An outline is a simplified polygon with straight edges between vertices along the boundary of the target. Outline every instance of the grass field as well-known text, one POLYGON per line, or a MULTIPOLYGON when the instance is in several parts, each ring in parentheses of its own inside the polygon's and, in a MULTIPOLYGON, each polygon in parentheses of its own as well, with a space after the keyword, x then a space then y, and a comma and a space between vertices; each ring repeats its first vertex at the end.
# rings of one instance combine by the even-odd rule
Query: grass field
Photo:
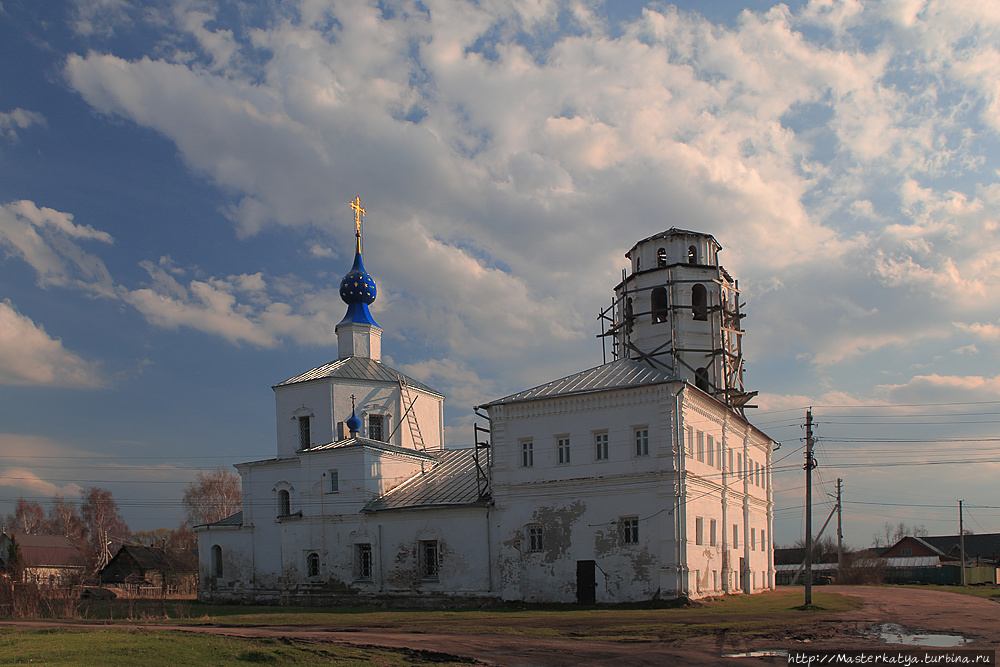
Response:
MULTIPOLYGON (((803 612, 801 590, 780 590, 751 596, 736 596, 714 599, 676 608, 651 608, 646 606, 581 608, 575 605, 553 606, 509 607, 485 610, 396 610, 386 611, 360 607, 338 608, 210 605, 194 603, 166 603, 166 622, 187 625, 218 625, 234 627, 272 626, 313 626, 339 631, 391 629, 400 632, 457 634, 505 634, 544 638, 579 637, 608 641, 658 641, 698 636, 713 636, 721 632, 750 633, 811 621, 815 613, 848 611, 861 605, 857 599, 833 593, 814 592, 814 609, 803 612)), ((163 607, 157 603, 148 608, 134 607, 132 616, 151 620, 162 617, 163 607)), ((105 619, 124 620, 122 612, 94 608, 95 616, 105 619)))
POLYGON ((164 629, 132 629, 116 625, 141 621, 188 626, 263 627, 312 627, 335 631, 364 630, 462 635, 513 635, 542 638, 585 638, 604 641, 647 642, 711 636, 767 633, 814 621, 823 614, 847 611, 860 607, 858 599, 829 592, 813 592, 814 607, 803 611, 801 590, 782 590, 759 594, 712 599, 674 608, 549 606, 509 607, 486 610, 374 610, 370 608, 337 608, 204 605, 186 601, 132 601, 126 606, 91 605, 89 617, 102 616, 107 627, 93 629, 0 627, 0 664, 89 665, 234 665, 257 664, 289 665, 317 663, 383 667, 432 664, 445 667, 467 663, 447 661, 447 656, 304 641, 231 638, 164 629))
POLYGON ((468 663, 443 661, 437 656, 414 652, 342 646, 337 644, 221 637, 166 630, 161 631, 133 630, 121 628, 91 629, 51 628, 31 629, 0 627, 0 664, 7 665, 13 664, 131 666, 141 664, 145 667, 174 667, 180 665, 246 665, 257 664, 280 665, 331 664, 346 667, 401 667, 415 665, 458 666, 468 663))

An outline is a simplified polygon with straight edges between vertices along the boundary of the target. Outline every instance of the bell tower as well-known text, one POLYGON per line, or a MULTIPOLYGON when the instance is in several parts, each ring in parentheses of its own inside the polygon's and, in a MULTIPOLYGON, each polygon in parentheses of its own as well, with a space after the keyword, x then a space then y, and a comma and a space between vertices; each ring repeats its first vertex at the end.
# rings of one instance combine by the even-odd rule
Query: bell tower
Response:
POLYGON ((628 358, 643 361, 695 386, 741 413, 756 392, 745 392, 743 381, 741 306, 738 284, 718 262, 718 253, 723 249, 712 235, 673 228, 637 242, 624 256, 630 261, 630 270, 623 270, 622 280, 615 288, 614 303, 600 314, 603 325, 610 325, 601 336, 612 339, 612 354, 615 359, 628 358))

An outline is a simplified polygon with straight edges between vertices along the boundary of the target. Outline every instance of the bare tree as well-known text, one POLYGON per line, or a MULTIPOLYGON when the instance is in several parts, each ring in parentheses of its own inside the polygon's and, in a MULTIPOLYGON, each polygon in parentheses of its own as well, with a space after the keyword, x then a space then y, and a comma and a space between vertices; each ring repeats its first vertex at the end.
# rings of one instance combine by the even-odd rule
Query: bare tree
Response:
POLYGON ((895 525, 889 522, 885 522, 881 528, 873 535, 874 547, 888 547, 893 545, 905 536, 920 537, 925 537, 929 534, 927 529, 924 525, 916 526, 911 526, 901 522, 895 525))
POLYGON ((183 501, 189 526, 211 523, 229 517, 242 509, 241 479, 237 473, 220 468, 209 473, 199 472, 196 481, 188 485, 183 494, 183 501))
POLYGON ((84 525, 75 503, 67 501, 59 494, 53 497, 52 503, 45 521, 44 532, 55 535, 64 535, 75 541, 82 540, 84 536, 84 525))
POLYGON ((44 524, 45 514, 40 504, 36 502, 28 501, 23 497, 20 497, 15 504, 15 510, 13 515, 7 517, 11 520, 11 526, 15 531, 30 534, 37 534, 41 532, 44 524))
POLYGON ((91 487, 81 492, 82 501, 81 510, 81 518, 87 533, 95 566, 99 568, 106 564, 111 555, 120 548, 121 544, 131 537, 131 531, 122 516, 110 490, 98 487, 91 487))

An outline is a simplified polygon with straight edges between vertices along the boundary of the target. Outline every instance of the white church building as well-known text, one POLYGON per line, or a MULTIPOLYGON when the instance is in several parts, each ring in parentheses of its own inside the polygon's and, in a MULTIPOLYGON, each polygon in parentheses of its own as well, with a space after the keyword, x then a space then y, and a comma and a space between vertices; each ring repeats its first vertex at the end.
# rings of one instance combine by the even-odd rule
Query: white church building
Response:
POLYGON ((215 602, 279 602, 303 604, 400 600, 407 603, 493 599, 507 601, 613 603, 752 592, 773 588, 771 464, 773 441, 747 421, 743 413, 754 393, 743 389, 739 287, 718 262, 719 243, 709 234, 672 229, 640 241, 625 255, 631 263, 602 318, 610 362, 479 406, 475 446, 462 449, 444 447, 443 394, 381 363, 381 330, 368 310, 377 290, 362 261, 360 204, 356 201, 357 241, 355 263, 339 287, 348 311, 337 327, 338 359, 274 385, 277 429, 276 457, 236 465, 243 487, 243 512, 197 529, 201 564, 199 600, 215 602))

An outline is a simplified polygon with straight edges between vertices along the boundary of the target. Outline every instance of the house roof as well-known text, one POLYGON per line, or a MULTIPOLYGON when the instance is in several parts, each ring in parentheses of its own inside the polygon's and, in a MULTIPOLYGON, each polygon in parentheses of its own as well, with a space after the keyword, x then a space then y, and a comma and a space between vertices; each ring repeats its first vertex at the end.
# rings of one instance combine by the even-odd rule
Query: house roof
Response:
POLYGON ((109 563, 108 568, 117 559, 127 559, 143 572, 152 571, 159 571, 179 573, 198 571, 198 552, 196 548, 174 548, 139 546, 123 545, 109 563))
POLYGON ((673 227, 665 231, 653 235, 639 241, 624 255, 631 259, 631 253, 640 245, 653 240, 670 238, 679 236, 684 237, 709 237, 719 251, 723 248, 712 235, 706 233, 680 229, 673 227))
POLYGON ((552 398, 615 389, 630 388, 667 383, 678 380, 674 376, 663 370, 655 368, 647 363, 627 358, 622 358, 603 365, 570 375, 487 403, 483 407, 507 404, 544 398, 552 398))
MULTIPOLYGON (((985 534, 966 534, 964 537, 966 557, 1000 558, 1000 533, 989 533, 985 534)), ((958 557, 960 550, 960 535, 950 535, 948 536, 936 536, 916 538, 944 554, 958 557)))
POLYGON ((239 511, 230 516, 215 522, 207 524, 202 524, 203 526, 212 527, 241 527, 243 524, 243 512, 239 511))
POLYGON ((380 511, 468 505, 480 503, 473 448, 435 450, 427 453, 437 461, 436 465, 416 475, 365 506, 364 510, 369 512, 380 511))
POLYGON ((345 359, 340 359, 318 367, 274 385, 273 388, 291 385, 309 381, 329 378, 397 384, 401 374, 409 387, 443 397, 444 395, 422 383, 380 362, 364 357, 353 356, 345 359))
POLYGON ((430 453, 416 449, 400 447, 392 444, 360 437, 353 437, 340 441, 316 446, 299 452, 303 455, 320 451, 325 451, 358 448, 368 449, 390 454, 433 461, 437 460, 430 453))
POLYGON ((44 567, 85 568, 87 564, 81 552, 68 537, 60 535, 37 535, 17 533, 13 535, 19 545, 25 567, 44 567))

